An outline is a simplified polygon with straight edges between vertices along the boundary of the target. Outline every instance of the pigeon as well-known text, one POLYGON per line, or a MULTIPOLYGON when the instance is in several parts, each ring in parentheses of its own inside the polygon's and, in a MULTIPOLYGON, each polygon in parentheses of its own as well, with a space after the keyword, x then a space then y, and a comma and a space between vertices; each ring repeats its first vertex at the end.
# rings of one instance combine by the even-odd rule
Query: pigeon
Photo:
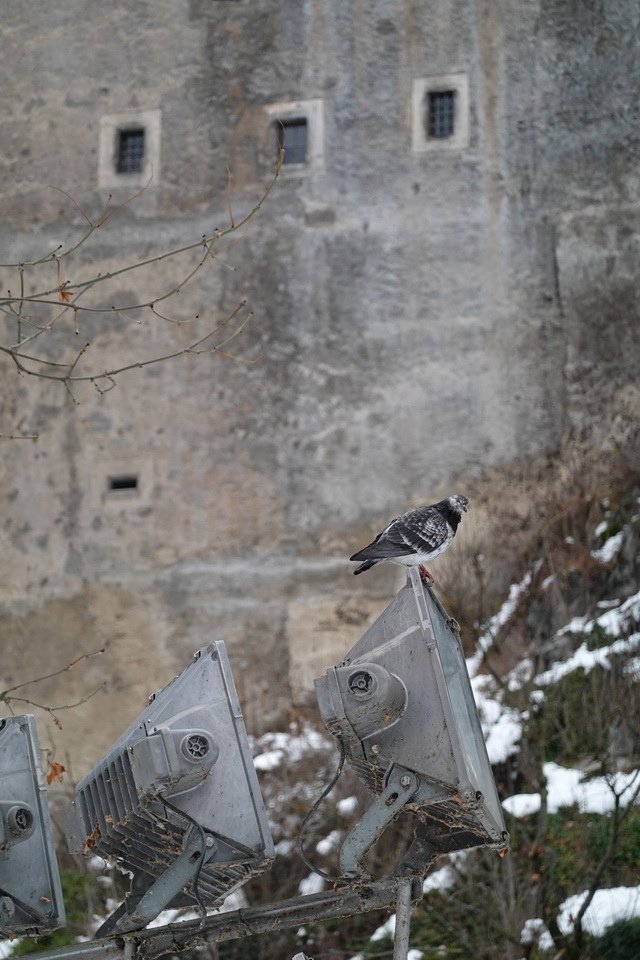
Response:
POLYGON ((453 540, 463 512, 467 510, 469 499, 462 495, 453 495, 432 505, 421 506, 407 512, 391 521, 378 535, 373 542, 350 557, 350 561, 363 561, 353 572, 357 575, 386 560, 407 566, 418 566, 421 578, 427 582, 434 579, 424 564, 445 551, 453 540))

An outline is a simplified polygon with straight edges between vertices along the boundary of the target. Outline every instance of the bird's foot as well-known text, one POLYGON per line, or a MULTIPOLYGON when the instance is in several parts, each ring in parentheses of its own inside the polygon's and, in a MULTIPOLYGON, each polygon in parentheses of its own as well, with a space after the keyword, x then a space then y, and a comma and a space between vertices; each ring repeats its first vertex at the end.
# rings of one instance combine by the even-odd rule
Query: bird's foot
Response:
POLYGON ((434 578, 425 565, 421 564, 419 566, 419 571, 422 582, 426 584, 434 583, 434 578))

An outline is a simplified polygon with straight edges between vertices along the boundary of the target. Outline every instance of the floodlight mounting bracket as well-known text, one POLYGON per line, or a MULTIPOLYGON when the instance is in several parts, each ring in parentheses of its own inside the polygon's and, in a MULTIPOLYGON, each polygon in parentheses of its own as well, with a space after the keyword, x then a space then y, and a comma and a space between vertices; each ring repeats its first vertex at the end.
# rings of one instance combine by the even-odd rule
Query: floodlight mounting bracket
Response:
POLYGON ((416 793, 420 785, 418 777, 411 771, 399 765, 395 765, 390 768, 385 787, 368 808, 362 817, 345 838, 340 851, 340 867, 343 875, 350 879, 362 875, 361 859, 384 831, 388 825, 416 793))
POLYGON ((155 882, 149 883, 139 874, 134 876, 131 892, 116 911, 100 926, 95 935, 97 939, 132 931, 145 926, 170 902, 179 895, 186 884, 195 879, 198 872, 201 868, 201 861, 205 862, 214 855, 217 845, 209 833, 206 837, 194 826, 186 837, 183 851, 155 882))

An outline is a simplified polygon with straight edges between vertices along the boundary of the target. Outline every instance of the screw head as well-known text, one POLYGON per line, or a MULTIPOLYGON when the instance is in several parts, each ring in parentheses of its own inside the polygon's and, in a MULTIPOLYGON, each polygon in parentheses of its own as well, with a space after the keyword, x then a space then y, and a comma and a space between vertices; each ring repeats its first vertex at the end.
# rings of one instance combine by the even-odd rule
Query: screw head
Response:
POLYGON ((411 777, 407 775, 403 775, 400 780, 401 786, 408 789, 411 784, 411 777))
POLYGON ((371 752, 376 755, 380 753, 380 748, 379 744, 373 744, 371 747, 371 752))

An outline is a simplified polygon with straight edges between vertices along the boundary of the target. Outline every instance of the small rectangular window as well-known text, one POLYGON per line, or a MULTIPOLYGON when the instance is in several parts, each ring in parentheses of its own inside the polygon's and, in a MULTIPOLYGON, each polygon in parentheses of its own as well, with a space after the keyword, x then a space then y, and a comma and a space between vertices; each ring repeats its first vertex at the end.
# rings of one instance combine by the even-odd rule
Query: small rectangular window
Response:
POLYGON ((125 475, 108 476, 108 491, 120 491, 125 490, 134 491, 138 491, 138 476, 135 474, 129 474, 125 475))
POLYGON ((279 121, 276 127, 277 133, 277 146, 279 151, 283 146, 285 151, 283 163, 287 165, 292 164, 305 164, 307 157, 308 133, 307 117, 300 117, 279 121))
POLYGON ((118 129, 117 139, 116 172, 120 174, 133 174, 142 172, 145 152, 145 128, 118 129))
POLYGON ((428 91, 428 107, 427 130, 429 138, 440 139, 451 137, 454 133, 455 121, 455 90, 428 91))

